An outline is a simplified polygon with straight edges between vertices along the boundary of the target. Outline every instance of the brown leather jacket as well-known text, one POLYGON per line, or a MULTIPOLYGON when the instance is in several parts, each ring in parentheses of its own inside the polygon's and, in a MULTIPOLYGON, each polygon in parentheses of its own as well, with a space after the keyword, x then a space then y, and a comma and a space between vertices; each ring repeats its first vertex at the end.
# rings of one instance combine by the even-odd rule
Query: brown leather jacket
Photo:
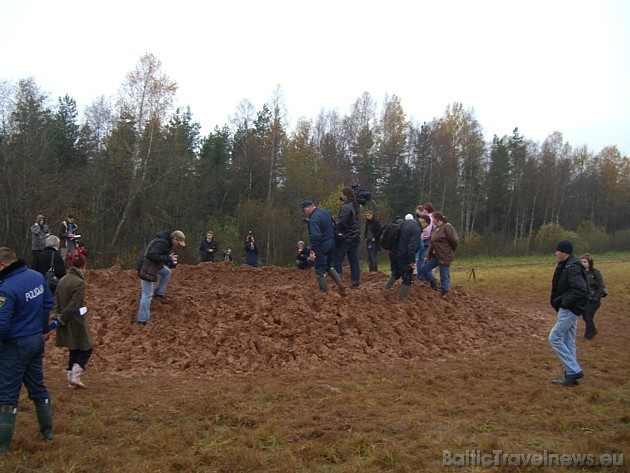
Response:
POLYGON ((440 226, 435 227, 431 235, 429 247, 426 257, 430 258, 435 255, 439 263, 445 265, 450 265, 453 260, 454 254, 458 244, 458 236, 453 226, 449 223, 445 223, 440 226))

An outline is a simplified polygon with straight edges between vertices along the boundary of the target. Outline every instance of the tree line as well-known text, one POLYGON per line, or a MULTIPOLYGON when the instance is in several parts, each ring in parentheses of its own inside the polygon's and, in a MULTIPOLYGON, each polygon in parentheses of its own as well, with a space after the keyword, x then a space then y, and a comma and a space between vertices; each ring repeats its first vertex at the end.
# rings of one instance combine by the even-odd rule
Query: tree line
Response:
POLYGON ((182 229, 188 237, 188 250, 182 261, 192 263, 197 260, 196 248, 207 230, 213 230, 223 249, 229 247, 242 256, 246 232, 254 231, 264 264, 292 264, 296 240, 308 238, 298 204, 307 197, 337 216, 339 188, 356 183, 373 194, 367 205, 383 223, 398 214, 412 213, 418 204, 430 201, 449 218, 460 234, 461 252, 495 254, 547 251, 556 235, 574 237, 591 251, 628 248, 630 239, 630 160, 613 145, 595 153, 584 147, 573 147, 554 131, 540 144, 526 138, 515 127, 513 133, 485 142, 481 126, 473 112, 458 102, 447 106, 443 116, 421 123, 411 123, 398 96, 386 97, 380 108, 368 92, 363 93, 344 116, 337 110, 322 110, 316 118, 301 118, 290 131, 287 127, 286 110, 279 87, 260 111, 243 99, 229 122, 203 137, 190 109, 173 108, 178 84, 167 76, 157 58, 147 53, 125 78, 116 98, 100 97, 87 107, 80 122, 75 100, 67 94, 52 105, 33 78, 0 83, 0 140, 2 243, 27 256, 30 249, 29 228, 38 212, 46 215, 52 231, 69 212, 75 215, 95 266, 131 265, 143 245, 158 231, 167 228, 182 229))

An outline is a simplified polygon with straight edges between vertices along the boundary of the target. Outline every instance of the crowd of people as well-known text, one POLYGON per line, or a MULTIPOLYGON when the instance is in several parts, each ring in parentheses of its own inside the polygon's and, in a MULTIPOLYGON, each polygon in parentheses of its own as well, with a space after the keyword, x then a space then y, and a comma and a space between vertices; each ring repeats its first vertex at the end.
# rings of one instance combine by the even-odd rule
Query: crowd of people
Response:
MULTIPOLYGON (((51 234, 44 215, 38 214, 31 228, 33 261, 30 269, 10 248, 0 248, 0 453, 7 453, 13 434, 21 385, 25 385, 29 398, 34 402, 41 436, 48 441, 54 438, 51 398, 44 382, 43 372, 44 334, 56 328, 56 346, 68 348, 67 383, 70 388, 87 388, 81 377, 92 354, 93 344, 85 302, 87 258, 77 243, 79 236, 74 216, 69 214, 60 225, 56 236, 51 234)), ((370 273, 378 271, 378 254, 384 249, 388 253, 391 273, 383 288, 390 289, 400 278, 399 300, 406 300, 413 282, 424 282, 445 297, 450 292, 450 268, 458 243, 458 234, 442 211, 436 211, 432 203, 426 202, 403 218, 396 216, 383 228, 371 210, 366 210, 363 236, 370 273), (433 271, 436 267, 439 271, 439 287, 433 271)), ((557 315, 557 322, 549 333, 548 342, 564 366, 561 378, 552 380, 553 385, 576 386, 585 375, 577 360, 576 345, 577 318, 582 315, 586 323, 584 338, 591 341, 597 333, 593 318, 607 293, 601 272, 595 268, 592 254, 574 255, 572 241, 562 239, 556 246, 557 266, 553 276, 550 302, 557 315)), ((329 211, 318 207, 310 200, 303 200, 300 207, 308 227, 310 246, 303 241, 297 241, 295 263, 299 270, 314 270, 319 288, 323 293, 328 291, 327 277, 331 278, 342 297, 347 295, 343 279, 343 260, 348 259, 351 287, 357 289, 360 285, 359 247, 361 240, 361 208, 352 188, 346 187, 340 193, 342 203, 336 222, 329 211)), ((180 230, 159 232, 139 254, 136 269, 140 280, 141 294, 136 323, 143 327, 150 320, 150 306, 153 299, 164 301, 171 272, 178 264, 177 247, 186 247, 186 235, 180 230)), ((199 246, 200 262, 213 262, 220 249, 212 231, 208 231, 199 246)), ((258 247, 252 231, 245 238, 245 264, 258 266, 258 247)), ((223 252, 223 261, 234 261, 230 248, 223 252)))

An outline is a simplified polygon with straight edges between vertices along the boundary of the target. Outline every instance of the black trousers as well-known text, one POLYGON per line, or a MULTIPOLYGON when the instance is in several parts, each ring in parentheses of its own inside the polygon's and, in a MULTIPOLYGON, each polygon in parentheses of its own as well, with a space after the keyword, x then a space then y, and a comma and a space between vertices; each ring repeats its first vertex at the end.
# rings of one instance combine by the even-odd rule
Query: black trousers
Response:
POLYGON ((584 333, 585 338, 590 338, 594 337, 597 332, 594 322, 595 313, 599 308, 602 302, 593 300, 588 302, 583 314, 582 314, 586 324, 585 335, 584 333))
POLYGON ((79 364, 83 369, 85 366, 88 362, 91 356, 93 349, 85 350, 80 350, 76 349, 69 351, 69 359, 68 370, 72 370, 72 368, 75 363, 79 364))

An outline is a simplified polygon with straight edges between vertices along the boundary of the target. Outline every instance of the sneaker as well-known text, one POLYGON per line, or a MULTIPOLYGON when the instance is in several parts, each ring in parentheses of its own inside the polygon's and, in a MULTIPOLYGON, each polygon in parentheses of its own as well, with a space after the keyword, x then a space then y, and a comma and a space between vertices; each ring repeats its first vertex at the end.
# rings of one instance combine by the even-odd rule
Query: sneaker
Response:
POLYGON ((144 326, 148 325, 147 324, 147 322, 145 321, 137 321, 137 324, 144 326))

